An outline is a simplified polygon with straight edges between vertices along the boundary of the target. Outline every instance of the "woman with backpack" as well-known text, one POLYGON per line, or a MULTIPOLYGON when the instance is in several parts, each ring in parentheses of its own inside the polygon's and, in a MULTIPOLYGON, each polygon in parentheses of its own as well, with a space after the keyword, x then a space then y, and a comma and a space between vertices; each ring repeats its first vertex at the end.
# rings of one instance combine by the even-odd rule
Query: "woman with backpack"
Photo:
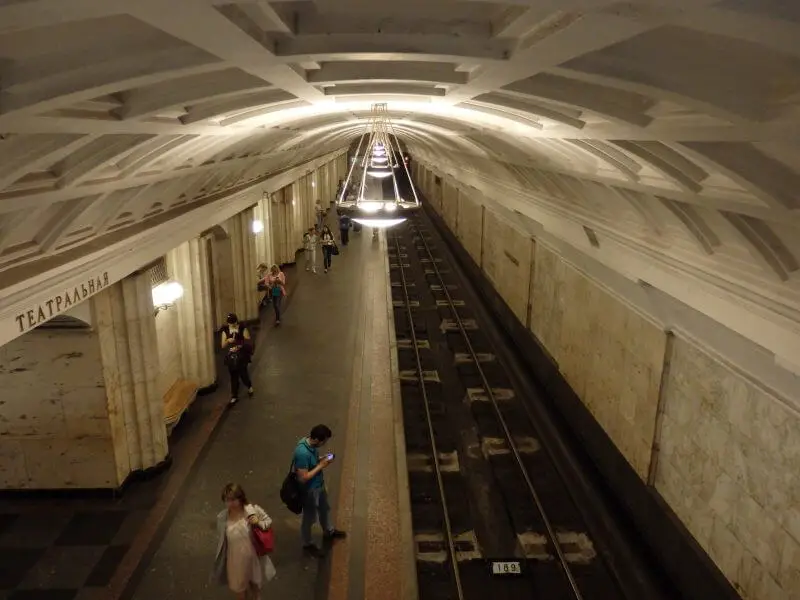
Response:
POLYGON ((260 598, 261 589, 265 580, 269 581, 275 577, 276 571, 268 555, 272 550, 273 540, 271 530, 272 520, 260 506, 249 503, 242 487, 237 484, 229 483, 224 488, 221 495, 226 507, 217 516, 218 541, 214 567, 214 574, 217 582, 228 587, 235 595, 238 600, 255 600, 260 598))
POLYGON ((224 363, 228 368, 230 377, 231 393, 230 405, 234 405, 238 401, 239 385, 240 380, 248 387, 248 395, 252 396, 254 392, 248 370, 248 366, 252 355, 252 342, 249 329, 239 323, 238 318, 233 312, 227 316, 226 325, 222 328, 221 337, 221 347, 225 352, 224 363))
POLYGON ((285 274, 282 272, 277 264, 273 264, 268 275, 264 280, 269 294, 271 298, 275 314, 275 326, 280 325, 281 309, 282 298, 286 296, 286 281, 285 274))

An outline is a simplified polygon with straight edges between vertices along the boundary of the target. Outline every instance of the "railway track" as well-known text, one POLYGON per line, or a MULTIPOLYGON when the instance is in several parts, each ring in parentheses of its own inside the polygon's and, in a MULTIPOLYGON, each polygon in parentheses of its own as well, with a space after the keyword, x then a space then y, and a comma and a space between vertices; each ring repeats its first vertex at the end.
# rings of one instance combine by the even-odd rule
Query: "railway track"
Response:
POLYGON ((527 600, 541 598, 551 600, 622 600, 624 596, 587 533, 578 510, 545 449, 540 446, 536 428, 470 307, 457 277, 439 249, 444 244, 422 213, 389 232, 390 273, 400 372, 420 600, 527 600))

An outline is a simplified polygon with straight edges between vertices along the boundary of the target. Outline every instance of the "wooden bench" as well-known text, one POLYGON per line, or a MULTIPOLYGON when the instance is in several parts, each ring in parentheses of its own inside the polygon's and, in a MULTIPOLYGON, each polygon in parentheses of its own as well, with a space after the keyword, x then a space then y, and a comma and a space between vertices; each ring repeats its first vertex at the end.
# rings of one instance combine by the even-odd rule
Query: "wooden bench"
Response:
POLYGON ((168 436, 197 397, 198 385, 188 380, 178 379, 169 389, 164 396, 164 418, 168 436))

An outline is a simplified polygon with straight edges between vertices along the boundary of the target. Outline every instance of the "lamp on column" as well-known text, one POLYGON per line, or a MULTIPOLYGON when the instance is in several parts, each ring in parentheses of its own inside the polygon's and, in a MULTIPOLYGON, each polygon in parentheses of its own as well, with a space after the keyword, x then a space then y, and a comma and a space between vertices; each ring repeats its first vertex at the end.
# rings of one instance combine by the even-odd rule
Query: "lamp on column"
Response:
POLYGON ((251 225, 253 234, 257 234, 260 233, 264 231, 264 226, 263 221, 259 220, 254 220, 251 225))
POLYGON ((183 296, 184 292, 183 286, 177 282, 173 281, 167 281, 152 288, 152 297, 156 316, 162 310, 166 310, 175 304, 176 301, 183 296))

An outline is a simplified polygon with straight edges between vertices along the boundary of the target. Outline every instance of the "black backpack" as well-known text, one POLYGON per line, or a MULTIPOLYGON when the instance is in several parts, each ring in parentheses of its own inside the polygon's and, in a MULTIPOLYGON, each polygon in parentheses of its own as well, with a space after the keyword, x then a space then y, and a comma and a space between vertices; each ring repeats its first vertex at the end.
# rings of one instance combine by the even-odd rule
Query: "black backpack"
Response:
POLYGON ((305 490, 303 484, 298 479, 294 467, 293 462, 290 469, 283 482, 280 492, 280 498, 287 508, 294 514, 301 514, 303 510, 305 495, 305 490))

